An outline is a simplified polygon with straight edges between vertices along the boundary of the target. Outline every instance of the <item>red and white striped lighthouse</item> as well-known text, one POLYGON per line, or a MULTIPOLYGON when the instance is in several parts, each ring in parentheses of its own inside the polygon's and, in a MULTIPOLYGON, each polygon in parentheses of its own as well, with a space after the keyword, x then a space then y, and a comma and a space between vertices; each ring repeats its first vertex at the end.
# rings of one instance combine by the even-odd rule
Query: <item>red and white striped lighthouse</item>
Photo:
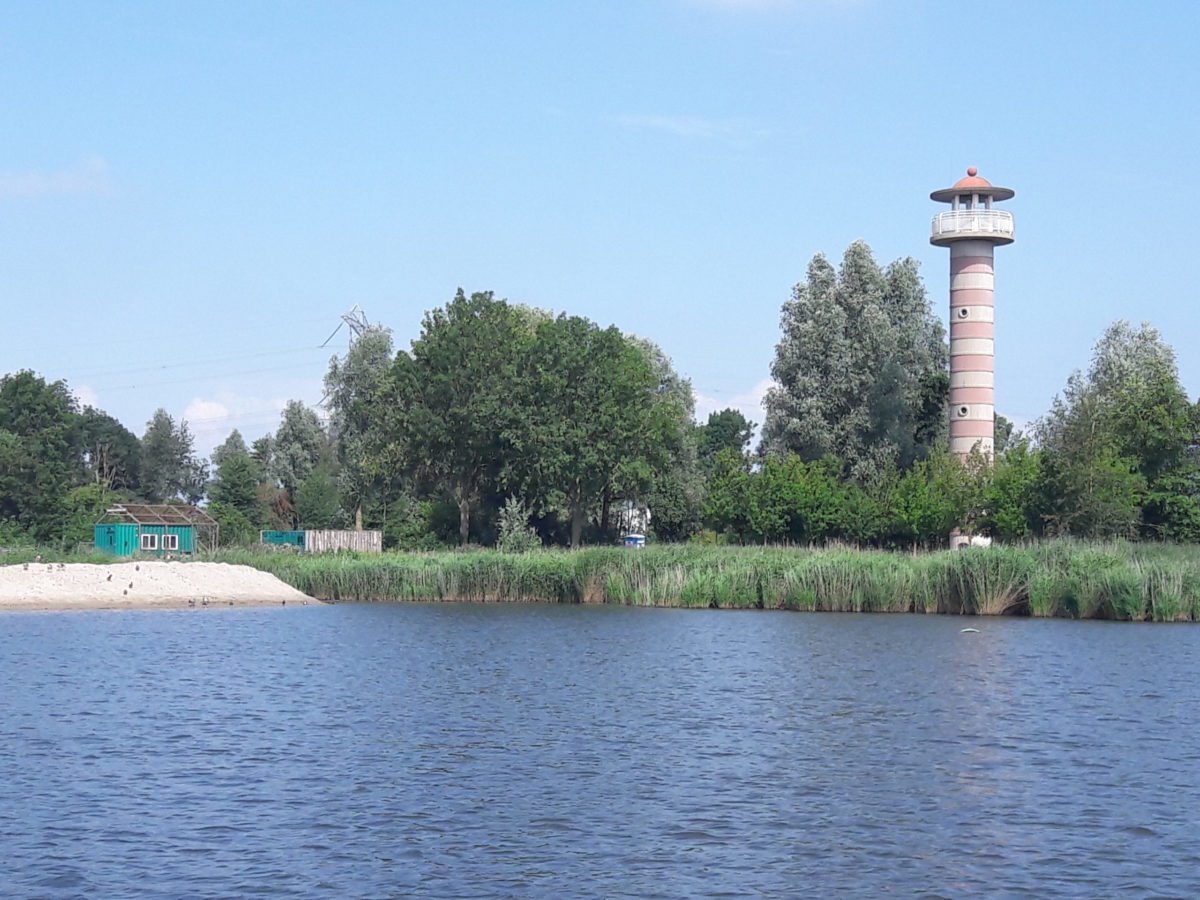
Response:
POLYGON ((950 204, 951 210, 937 214, 932 221, 931 244, 950 247, 950 380, 949 419, 951 452, 965 460, 974 447, 989 457, 994 451, 994 247, 1014 241, 1014 219, 1010 212, 994 208, 994 203, 1014 197, 1014 190, 991 185, 972 168, 950 188, 932 192, 931 200, 950 204))

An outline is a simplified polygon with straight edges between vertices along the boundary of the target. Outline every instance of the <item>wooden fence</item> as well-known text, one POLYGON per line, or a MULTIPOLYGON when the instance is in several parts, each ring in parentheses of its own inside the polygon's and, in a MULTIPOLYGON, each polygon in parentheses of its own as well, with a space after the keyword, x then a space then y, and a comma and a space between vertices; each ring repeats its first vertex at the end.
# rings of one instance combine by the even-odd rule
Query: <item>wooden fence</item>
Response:
POLYGON ((370 553, 382 553, 382 533, 378 531, 326 530, 305 530, 304 535, 304 551, 310 553, 345 551, 354 551, 370 553))

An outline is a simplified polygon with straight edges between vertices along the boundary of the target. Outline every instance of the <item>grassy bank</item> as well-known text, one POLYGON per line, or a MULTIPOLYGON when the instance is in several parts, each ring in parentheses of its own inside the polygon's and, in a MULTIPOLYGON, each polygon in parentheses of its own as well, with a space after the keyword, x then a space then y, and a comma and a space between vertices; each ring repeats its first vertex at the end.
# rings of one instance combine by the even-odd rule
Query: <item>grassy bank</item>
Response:
POLYGON ((491 551, 353 556, 306 556, 278 553, 224 552, 217 559, 263 568, 311 596, 338 601, 594 602, 631 605, 840 611, 911 612, 1167 621, 1200 620, 1200 547, 1050 542, 1042 544, 911 555, 860 550, 659 546, 639 551, 605 548, 509 555, 491 551))

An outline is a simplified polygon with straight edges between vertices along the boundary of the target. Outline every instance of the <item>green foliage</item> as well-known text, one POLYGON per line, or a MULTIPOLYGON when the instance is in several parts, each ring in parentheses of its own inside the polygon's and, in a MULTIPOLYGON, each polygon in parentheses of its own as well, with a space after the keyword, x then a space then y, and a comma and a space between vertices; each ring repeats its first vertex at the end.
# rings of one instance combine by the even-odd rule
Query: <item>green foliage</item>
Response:
POLYGON ((916 464, 898 480, 892 492, 890 508, 895 536, 902 540, 928 547, 938 545, 945 541, 952 530, 964 524, 974 503, 976 483, 969 470, 950 454, 943 453, 916 464))
POLYGON ((411 354, 398 354, 387 387, 387 406, 389 411, 387 453, 405 461, 426 489, 445 494, 459 511, 459 541, 465 545, 469 540, 472 511, 498 482, 506 444, 506 432, 512 432, 513 405, 524 349, 532 339, 528 318, 489 292, 474 293, 469 297, 460 289, 449 305, 426 313, 420 337, 413 342, 411 354))
POLYGON ((719 454, 724 451, 732 451, 739 454, 747 452, 753 433, 755 424, 747 419, 740 411, 730 408, 710 413, 705 424, 696 426, 698 437, 698 456, 701 463, 705 468, 710 468, 719 454))
POLYGON ((1042 454, 1030 449, 1027 441, 1021 441, 1002 452, 998 451, 992 469, 983 471, 981 514, 975 524, 984 533, 1002 540, 1018 540, 1039 533, 1042 526, 1039 488, 1042 478, 1042 454))
POLYGON ((218 501, 209 504, 207 511, 218 523, 220 543, 222 547, 245 547, 258 540, 260 530, 257 524, 248 517, 245 512, 235 506, 218 501))
POLYGON ((541 541, 534 529, 529 526, 529 512, 523 503, 516 497, 509 497, 501 509, 499 519, 497 548, 503 552, 510 553, 526 553, 541 547, 541 541))
POLYGON ((116 489, 137 493, 140 482, 142 448, 138 438, 113 417, 91 407, 87 407, 80 413, 77 423, 79 440, 83 455, 82 459, 83 471, 80 480, 107 484, 116 489))
POLYGON ((325 466, 319 466, 306 477, 297 488, 295 500, 296 517, 300 528, 309 529, 330 529, 344 525, 338 482, 330 468, 325 466))
MULTIPOLYGON (((440 536, 446 529, 439 529, 434 520, 435 502, 417 500, 407 493, 401 493, 391 499, 387 506, 386 517, 382 525, 385 546, 392 549, 408 551, 428 551, 442 548, 445 543, 440 536)), ((447 529, 453 534, 457 521, 451 521, 447 529)), ((451 511, 455 518, 457 511, 451 511)))
POLYGON ((648 484, 670 458, 670 440, 679 427, 679 410, 674 404, 661 402, 659 375, 645 353, 614 328, 602 329, 587 319, 564 316, 540 323, 519 367, 525 375, 518 384, 512 406, 515 416, 506 434, 512 450, 507 468, 509 480, 542 507, 561 502, 570 519, 570 545, 580 545, 587 514, 616 485, 648 484))
POLYGON ((213 502, 236 508, 253 521, 258 522, 262 519, 258 490, 263 474, 257 462, 247 452, 223 456, 209 493, 210 498, 213 502))
POLYGON ((751 475, 748 461, 743 453, 729 448, 718 453, 713 461, 703 513, 705 523, 717 532, 727 532, 736 535, 739 543, 744 543, 751 529, 749 500, 750 496, 751 475))
POLYGON ((161 407, 152 415, 142 439, 140 492, 148 501, 158 503, 180 500, 195 504, 203 497, 207 478, 207 466, 195 457, 192 436, 185 421, 177 422, 161 407))
POLYGON ((330 429, 339 465, 341 487, 354 513, 356 526, 361 526, 364 507, 383 498, 391 484, 394 467, 388 464, 385 397, 393 361, 393 346, 390 330, 379 326, 370 326, 355 339, 344 359, 334 358, 324 379, 331 416, 330 429))
POLYGON ((116 499, 112 491, 105 482, 94 482, 72 489, 67 493, 64 504, 63 517, 62 544, 66 549, 81 544, 91 544, 94 539, 94 526, 102 517, 111 504, 116 499))
POLYGON ((859 240, 847 249, 838 273, 820 254, 811 261, 805 281, 796 286, 781 315, 782 334, 771 369, 776 385, 768 394, 762 445, 768 454, 794 452, 807 461, 834 457, 848 474, 864 484, 891 466, 903 466, 927 454, 940 436, 945 418, 947 352, 941 323, 932 313, 913 259, 898 260, 883 270, 876 264, 867 245, 859 240))
POLYGON ((75 403, 64 381, 49 383, 28 370, 0 378, 0 521, 8 521, 37 541, 48 541, 61 535, 65 513, 64 500, 80 467, 79 439, 75 426, 75 403))
MULTIPOLYGON (((294 508, 296 492, 300 484, 330 453, 329 440, 315 412, 296 399, 287 403, 282 413, 280 424, 270 445, 270 472, 286 492, 288 504, 294 508)), ((261 451, 269 449, 264 446, 261 451)))
POLYGON ((1087 376, 1076 371, 1038 430, 1044 451, 1043 482, 1048 529, 1053 533, 1089 537, 1132 536, 1144 527, 1162 532, 1189 533, 1191 514, 1188 506, 1165 496, 1171 489, 1183 486, 1175 477, 1190 468, 1189 451, 1196 444, 1196 413, 1179 381, 1174 354, 1155 329, 1145 323, 1136 329, 1123 320, 1112 324, 1096 346, 1087 376))

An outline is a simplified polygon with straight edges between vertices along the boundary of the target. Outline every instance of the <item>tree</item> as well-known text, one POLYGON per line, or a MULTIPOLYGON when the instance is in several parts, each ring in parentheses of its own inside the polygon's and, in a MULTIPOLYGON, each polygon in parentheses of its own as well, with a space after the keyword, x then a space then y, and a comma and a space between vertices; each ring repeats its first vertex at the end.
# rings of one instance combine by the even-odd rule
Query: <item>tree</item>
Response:
POLYGON ((993 450, 996 455, 1002 454, 1006 449, 1020 439, 1020 433, 1016 431, 1013 423, 1004 416, 997 413, 994 419, 994 433, 993 450))
POLYGON ((502 552, 513 553, 524 553, 541 547, 541 542, 536 530, 529 526, 529 511, 518 498, 509 497, 500 511, 497 546, 502 552))
POLYGON ((211 466, 217 470, 226 459, 232 456, 249 456, 250 452, 239 430, 233 429, 224 442, 213 450, 210 459, 211 466))
POLYGON ((1002 540, 1019 540, 1039 533, 1043 527, 1041 501, 1038 489, 1042 476, 1042 455, 1039 451, 1031 449, 1027 440, 1021 440, 1002 451, 997 450, 992 467, 982 470, 982 513, 975 525, 983 533, 1002 540))
POLYGON ((78 433, 75 427, 75 401, 64 381, 48 382, 26 369, 0 379, 0 521, 9 520, 38 540, 48 540, 62 534, 65 496, 81 464, 78 433))
POLYGON ((511 477, 541 504, 560 502, 570 519, 570 546, 579 547, 589 510, 601 504, 604 492, 620 479, 629 480, 656 470, 657 456, 665 450, 662 437, 676 415, 671 405, 658 402, 660 381, 645 353, 613 327, 603 329, 584 318, 562 315, 539 325, 523 361, 519 400, 514 405, 520 418, 509 431, 511 477))
POLYGON ((1179 380, 1173 351, 1147 322, 1135 329, 1123 320, 1110 325, 1096 346, 1088 373, 1073 372, 1062 395, 1056 398, 1048 415, 1039 423, 1038 432, 1045 453, 1042 484, 1048 507, 1047 521, 1051 531, 1091 537, 1130 536, 1142 525, 1144 501, 1153 504, 1150 519, 1160 518, 1169 505, 1163 501, 1172 475, 1190 463, 1188 457, 1195 435, 1194 410, 1179 380))
POLYGON ((227 509, 236 509, 247 521, 251 527, 256 528, 262 524, 264 517, 259 491, 264 476, 260 465, 250 454, 239 432, 234 430, 223 444, 214 450, 212 458, 216 467, 214 480, 208 493, 213 503, 227 509))
POLYGON ((292 400, 287 403, 281 415, 281 421, 271 444, 271 472, 283 488, 289 505, 294 508, 297 489, 319 463, 329 455, 329 441, 317 415, 300 401, 292 400))
POLYGON ((107 484, 114 488, 136 493, 139 487, 141 460, 141 445, 137 437, 112 416, 88 406, 79 414, 77 426, 82 453, 83 472, 80 480, 107 484))
POLYGON ((740 411, 730 408, 710 413, 705 424, 696 427, 698 435, 697 450, 700 463, 706 468, 710 468, 718 454, 725 450, 732 450, 738 453, 745 453, 753 436, 755 424, 746 418, 740 411))
POLYGON ((657 539, 671 541, 684 540, 700 528, 704 481, 699 464, 694 395, 690 381, 676 372, 669 358, 655 342, 628 335, 627 340, 642 353, 651 368, 657 383, 653 390, 653 414, 648 417, 645 451, 640 457, 630 456, 626 465, 618 470, 613 484, 604 490, 601 500, 600 533, 607 538, 610 531, 609 513, 613 499, 640 501, 652 513, 651 526, 657 539))
POLYGON ((749 493, 751 481, 749 462, 744 453, 727 448, 718 452, 713 460, 703 510, 704 524, 718 532, 731 532, 737 536, 739 543, 744 543, 751 526, 749 516, 749 493))
POLYGON ((927 454, 942 432, 948 384, 945 372, 947 353, 942 324, 932 313, 914 259, 900 259, 881 271, 865 242, 857 241, 847 249, 839 273, 819 253, 809 265, 806 280, 796 286, 781 315, 782 335, 771 370, 776 384, 768 393, 762 448, 769 454, 797 453, 804 461, 834 457, 853 478, 864 482, 891 463, 902 465, 927 454))
POLYGON ((324 380, 331 412, 330 430, 341 472, 341 479, 354 512, 355 528, 362 530, 364 504, 378 494, 388 480, 389 467, 383 465, 382 447, 387 443, 383 430, 385 415, 382 405, 394 354, 390 329, 372 325, 356 338, 343 361, 334 356, 324 380))
POLYGON ((182 420, 177 424, 165 410, 160 408, 152 415, 142 439, 142 452, 141 493, 151 502, 159 503, 177 500, 196 503, 203 497, 208 465, 194 456, 193 439, 186 422, 182 420))
POLYGON ((340 492, 337 479, 329 466, 318 466, 301 483, 296 492, 296 517, 301 528, 310 529, 327 529, 336 527, 341 524, 342 513, 340 492))
POLYGON ((420 337, 412 343, 411 353, 398 353, 388 385, 390 446, 385 452, 393 458, 403 459, 426 489, 446 495, 459 511, 459 543, 468 544, 472 511, 499 481, 506 432, 511 432, 519 361, 523 361, 523 348, 531 342, 529 319, 489 292, 476 292, 467 297, 461 289, 445 307, 425 313, 420 337))
POLYGON ((891 498, 890 509, 893 520, 893 533, 896 538, 909 541, 915 551, 917 545, 934 546, 941 544, 953 530, 965 524, 973 509, 978 505, 974 489, 977 483, 974 473, 981 467, 978 461, 974 466, 964 466, 958 458, 948 453, 939 453, 917 463, 897 481, 891 498))

